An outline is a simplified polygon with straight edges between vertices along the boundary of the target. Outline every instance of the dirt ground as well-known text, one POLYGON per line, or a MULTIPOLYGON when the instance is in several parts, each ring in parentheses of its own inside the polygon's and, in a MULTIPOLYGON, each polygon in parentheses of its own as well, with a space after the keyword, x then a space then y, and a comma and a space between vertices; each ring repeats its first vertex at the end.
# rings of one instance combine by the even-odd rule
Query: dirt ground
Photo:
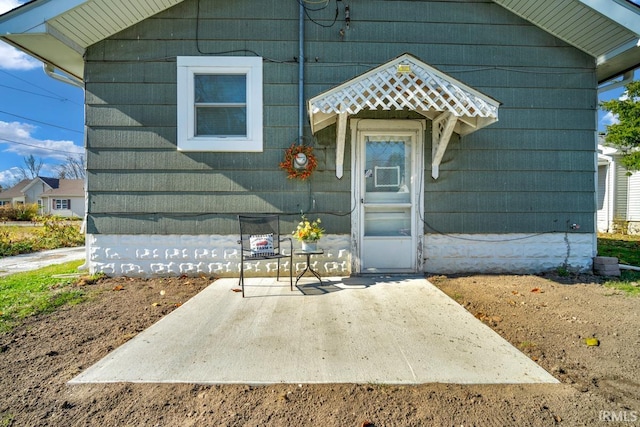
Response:
POLYGON ((170 312, 212 282, 209 278, 139 279, 107 279, 85 287, 90 301, 31 319, 10 333, 0 336, 0 426, 379 426, 545 426, 640 425, 640 300, 601 286, 593 275, 570 278, 530 276, 471 276, 461 277, 432 276, 428 279, 560 380, 560 384, 526 385, 471 385, 429 384, 410 386, 371 384, 280 384, 264 386, 234 385, 210 386, 191 384, 123 384, 67 385, 67 381, 170 312), (599 346, 587 346, 585 338, 598 338, 599 346))

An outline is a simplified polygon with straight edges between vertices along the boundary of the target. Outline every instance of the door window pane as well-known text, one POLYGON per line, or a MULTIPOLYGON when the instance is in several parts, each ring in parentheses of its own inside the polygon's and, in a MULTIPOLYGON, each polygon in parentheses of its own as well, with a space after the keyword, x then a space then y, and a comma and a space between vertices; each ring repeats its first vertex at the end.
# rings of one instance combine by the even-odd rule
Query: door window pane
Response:
POLYGON ((410 202, 411 182, 410 178, 411 164, 411 147, 410 138, 404 137, 387 137, 383 138, 366 137, 365 168, 365 201, 374 203, 385 202, 410 202))
POLYGON ((365 237, 376 236, 388 236, 407 237, 411 236, 411 208, 405 205, 411 202, 410 186, 411 182, 411 138, 400 136, 367 136, 365 140, 365 167, 364 176, 365 184, 364 233, 365 237))

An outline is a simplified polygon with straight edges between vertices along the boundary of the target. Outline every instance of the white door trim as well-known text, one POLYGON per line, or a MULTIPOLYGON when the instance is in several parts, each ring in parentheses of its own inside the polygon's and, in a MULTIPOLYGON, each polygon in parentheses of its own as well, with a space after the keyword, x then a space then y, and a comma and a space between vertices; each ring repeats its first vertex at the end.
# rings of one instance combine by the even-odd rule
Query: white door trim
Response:
POLYGON ((426 120, 417 119, 413 120, 352 119, 350 120, 351 136, 351 181, 353 198, 356 205, 351 216, 351 272, 356 275, 362 273, 361 252, 363 237, 363 223, 361 201, 363 192, 361 176, 363 172, 360 160, 360 148, 364 134, 374 132, 388 132, 392 134, 409 133, 416 138, 415 148, 412 152, 412 184, 411 188, 412 194, 412 220, 414 225, 413 244, 415 251, 415 259, 414 266, 415 272, 422 272, 424 267, 423 251, 424 225, 422 220, 424 213, 423 193, 424 189, 424 137, 426 126, 426 120))

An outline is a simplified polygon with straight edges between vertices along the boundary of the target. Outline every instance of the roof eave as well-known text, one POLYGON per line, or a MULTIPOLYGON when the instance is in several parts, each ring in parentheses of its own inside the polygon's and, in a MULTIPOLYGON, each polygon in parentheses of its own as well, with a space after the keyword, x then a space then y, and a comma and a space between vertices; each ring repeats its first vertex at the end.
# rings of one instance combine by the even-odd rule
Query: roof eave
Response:
POLYGON ((632 32, 636 34, 640 34, 640 20, 638 20, 638 14, 632 5, 609 0, 577 0, 582 3, 632 32))
POLYGON ((616 49, 596 58, 596 71, 598 83, 601 84, 618 76, 626 72, 640 67, 640 39, 636 41, 624 44, 616 49))
POLYGON ((82 81, 84 73, 84 60, 83 55, 72 49, 65 43, 48 34, 30 34, 28 35, 14 35, 0 36, 1 40, 32 57, 42 62, 50 65, 75 79, 82 81))
POLYGON ((36 0, 24 4, 0 16, 0 24, 3 28, 3 34, 0 34, 0 39, 40 61, 47 63, 67 74, 77 79, 82 79, 84 71, 84 63, 83 59, 84 49, 64 39, 62 34, 56 34, 55 30, 46 23, 56 17, 87 2, 89 0, 36 0))

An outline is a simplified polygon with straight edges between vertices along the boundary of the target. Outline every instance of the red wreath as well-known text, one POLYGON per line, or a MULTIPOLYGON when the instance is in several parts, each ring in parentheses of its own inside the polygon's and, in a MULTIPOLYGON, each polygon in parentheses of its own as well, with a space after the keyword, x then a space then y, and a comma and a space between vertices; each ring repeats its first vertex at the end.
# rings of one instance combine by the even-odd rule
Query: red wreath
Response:
POLYGON ((284 161, 279 164, 280 168, 286 171, 289 179, 296 179, 305 180, 310 177, 310 176, 317 166, 317 161, 313 153, 313 148, 310 146, 293 143, 285 152, 284 161), (295 159, 297 154, 302 153, 307 157, 307 163, 305 167, 300 169, 295 167, 295 159))

